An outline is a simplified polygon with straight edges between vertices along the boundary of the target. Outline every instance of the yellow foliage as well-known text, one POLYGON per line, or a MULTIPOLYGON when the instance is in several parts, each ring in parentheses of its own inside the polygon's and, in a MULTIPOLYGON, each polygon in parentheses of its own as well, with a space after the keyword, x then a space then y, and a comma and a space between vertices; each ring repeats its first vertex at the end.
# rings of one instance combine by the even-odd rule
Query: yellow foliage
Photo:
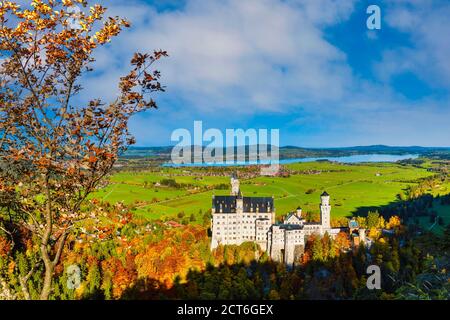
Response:
POLYGON ((8 273, 11 274, 13 273, 16 265, 14 261, 11 261, 8 266, 8 273))
POLYGON ((381 215, 378 220, 378 222, 377 227, 382 229, 385 228, 386 221, 385 220, 381 215))
POLYGON ((62 0, 63 5, 69 7, 73 5, 73 2, 70 0, 62 0))
POLYGON ((373 239, 377 239, 380 235, 380 231, 376 228, 370 228, 368 236, 373 239))
POLYGON ((401 224, 400 218, 397 216, 392 216, 391 218, 390 216, 389 222, 387 224, 386 228, 389 229, 393 229, 398 228, 401 224))
POLYGON ((81 299, 83 297, 86 287, 86 283, 81 283, 79 287, 75 289, 75 296, 77 299, 81 299))
POLYGON ((358 224, 361 228, 366 228, 367 226, 366 218, 365 217, 361 217, 360 216, 356 217, 356 220, 358 224))

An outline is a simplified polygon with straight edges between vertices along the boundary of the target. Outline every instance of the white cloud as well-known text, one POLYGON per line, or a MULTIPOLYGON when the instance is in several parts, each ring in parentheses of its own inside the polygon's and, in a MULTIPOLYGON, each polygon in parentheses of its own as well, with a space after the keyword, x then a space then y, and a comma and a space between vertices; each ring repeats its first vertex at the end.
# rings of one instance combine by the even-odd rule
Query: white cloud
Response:
POLYGON ((435 87, 450 90, 450 44, 448 32, 449 28, 450 4, 448 1, 430 1, 392 1, 386 11, 386 21, 389 26, 408 35, 412 42, 411 46, 386 51, 381 62, 376 67, 378 72, 383 80, 388 80, 393 76, 408 71, 412 72, 425 81, 435 87))
MULTIPOLYGON (((289 111, 288 106, 340 100, 348 91, 352 83, 351 70, 346 63, 346 55, 326 40, 320 26, 336 23, 349 16, 352 10, 352 2, 332 1, 298 1, 254 0, 242 1, 236 0, 210 1, 190 0, 182 10, 158 12, 147 6, 141 5, 133 8, 112 4, 112 13, 122 12, 134 22, 133 30, 121 37, 109 48, 99 52, 99 69, 123 69, 123 64, 117 65, 118 59, 122 62, 134 51, 150 51, 156 48, 163 48, 169 52, 170 58, 159 65, 163 73, 165 82, 169 84, 169 93, 203 111, 225 109, 237 112, 252 113, 259 110, 280 111, 289 111)), ((97 83, 110 83, 110 72, 103 72, 103 77, 92 79, 97 83)), ((97 93, 110 94, 100 88, 96 87, 97 93)))
MULTIPOLYGON (((157 68, 163 72, 163 83, 168 85, 168 92, 157 100, 165 109, 134 118, 132 126, 140 144, 165 144, 169 140, 171 130, 178 127, 189 127, 193 120, 208 120, 207 127, 245 127, 245 123, 257 114, 269 117, 274 113, 307 115, 301 119, 291 119, 291 133, 286 134, 288 143, 306 146, 368 144, 376 143, 403 144, 446 145, 450 137, 445 121, 450 115, 448 105, 427 99, 413 104, 390 87, 391 77, 408 71, 437 87, 450 89, 450 42, 443 36, 450 11, 448 3, 432 1, 394 1, 383 10, 387 25, 409 36, 413 45, 409 47, 394 47, 386 50, 381 61, 375 68, 381 84, 356 77, 347 60, 347 55, 327 39, 325 29, 345 22, 353 12, 356 1, 326 0, 187 0, 185 5, 176 10, 160 10, 140 0, 107 0, 102 2, 110 9, 109 14, 125 16, 132 21, 132 27, 109 45, 96 51, 96 72, 86 77, 84 96, 112 98, 116 95, 118 78, 128 72, 128 62, 135 51, 152 51, 160 48, 169 51, 170 58, 160 61, 157 68), (298 137, 294 126, 307 126, 311 130, 298 137)), ((384 40, 379 35, 377 42, 384 40)))

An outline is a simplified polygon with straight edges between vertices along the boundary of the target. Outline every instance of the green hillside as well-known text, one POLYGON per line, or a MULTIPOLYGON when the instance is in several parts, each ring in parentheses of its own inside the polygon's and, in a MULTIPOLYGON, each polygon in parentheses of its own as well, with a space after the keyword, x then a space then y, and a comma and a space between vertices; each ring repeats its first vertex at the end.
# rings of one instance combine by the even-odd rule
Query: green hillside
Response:
MULTIPOLYGON (((374 164, 342 164, 327 162, 312 162, 287 165, 286 169, 290 170, 292 174, 288 177, 267 177, 241 178, 241 190, 245 196, 274 196, 277 216, 283 215, 301 205, 303 212, 318 213, 319 195, 325 190, 331 195, 332 217, 336 218, 351 215, 364 208, 385 205, 396 200, 396 196, 409 186, 417 183, 417 179, 429 176, 433 174, 424 168, 390 163, 374 164)), ((196 169, 164 168, 157 172, 146 171, 136 172, 120 172, 112 176, 110 185, 96 193, 94 197, 113 203, 120 201, 135 207, 134 212, 149 218, 159 218, 165 216, 175 216, 179 214, 198 216, 200 209, 203 213, 210 210, 211 197, 214 195, 229 194, 229 179, 228 175, 218 176, 205 176, 204 171, 200 172, 196 169), (172 179, 179 185, 175 187, 159 185, 165 179, 172 179)), ((446 194, 450 192, 450 185, 445 184, 430 192, 437 194, 446 194)))

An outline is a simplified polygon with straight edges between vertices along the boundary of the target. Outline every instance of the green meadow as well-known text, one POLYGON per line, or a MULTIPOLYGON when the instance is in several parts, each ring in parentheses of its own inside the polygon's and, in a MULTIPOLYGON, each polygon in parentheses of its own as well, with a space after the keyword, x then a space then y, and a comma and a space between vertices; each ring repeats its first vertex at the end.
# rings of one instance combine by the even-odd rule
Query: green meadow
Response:
MULTIPOLYGON (((343 164, 327 162, 312 162, 286 165, 296 173, 288 177, 258 177, 241 180, 241 190, 244 196, 274 196, 277 217, 293 211, 299 206, 306 212, 314 214, 319 212, 320 194, 325 190, 331 195, 332 218, 350 216, 355 213, 367 211, 369 207, 375 207, 385 205, 396 200, 397 195, 410 185, 416 184, 417 179, 433 175, 424 168, 391 163, 343 164)), ((121 201, 134 207, 133 212, 151 219, 178 215, 183 212, 185 216, 193 215, 196 219, 210 209, 212 195, 228 195, 231 189, 217 189, 220 184, 229 185, 229 176, 200 176, 197 168, 161 168, 161 171, 120 172, 113 175, 108 186, 94 194, 94 197, 112 203, 121 201), (158 185, 164 179, 172 179, 183 186, 178 188, 158 185)), ((450 194, 450 185, 446 184, 430 192, 436 194, 450 194)), ((440 208, 443 214, 447 212, 447 208, 440 208)))

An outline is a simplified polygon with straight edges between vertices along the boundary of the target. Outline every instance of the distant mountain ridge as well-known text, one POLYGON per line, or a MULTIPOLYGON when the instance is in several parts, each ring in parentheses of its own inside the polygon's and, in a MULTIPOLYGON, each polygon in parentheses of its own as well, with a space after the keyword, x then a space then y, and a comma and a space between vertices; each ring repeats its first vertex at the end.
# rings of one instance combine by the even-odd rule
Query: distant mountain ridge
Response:
MULTIPOLYGON (((390 154, 394 155, 415 154, 424 156, 450 159, 450 147, 433 147, 411 146, 398 146, 376 145, 370 145, 368 146, 336 147, 320 148, 309 148, 293 146, 284 146, 279 148, 280 158, 283 159, 302 158, 313 157, 334 157, 367 154, 390 154)), ((161 146, 159 147, 132 147, 121 156, 124 158, 138 158, 147 157, 158 158, 162 160, 169 159, 174 146, 161 146)), ((249 146, 245 146, 247 155, 250 148, 249 146)), ((223 153, 226 154, 227 149, 223 148, 223 153)), ((191 150, 194 151, 194 146, 191 146, 191 150)), ((271 150, 271 146, 269 146, 268 150, 271 150)))

